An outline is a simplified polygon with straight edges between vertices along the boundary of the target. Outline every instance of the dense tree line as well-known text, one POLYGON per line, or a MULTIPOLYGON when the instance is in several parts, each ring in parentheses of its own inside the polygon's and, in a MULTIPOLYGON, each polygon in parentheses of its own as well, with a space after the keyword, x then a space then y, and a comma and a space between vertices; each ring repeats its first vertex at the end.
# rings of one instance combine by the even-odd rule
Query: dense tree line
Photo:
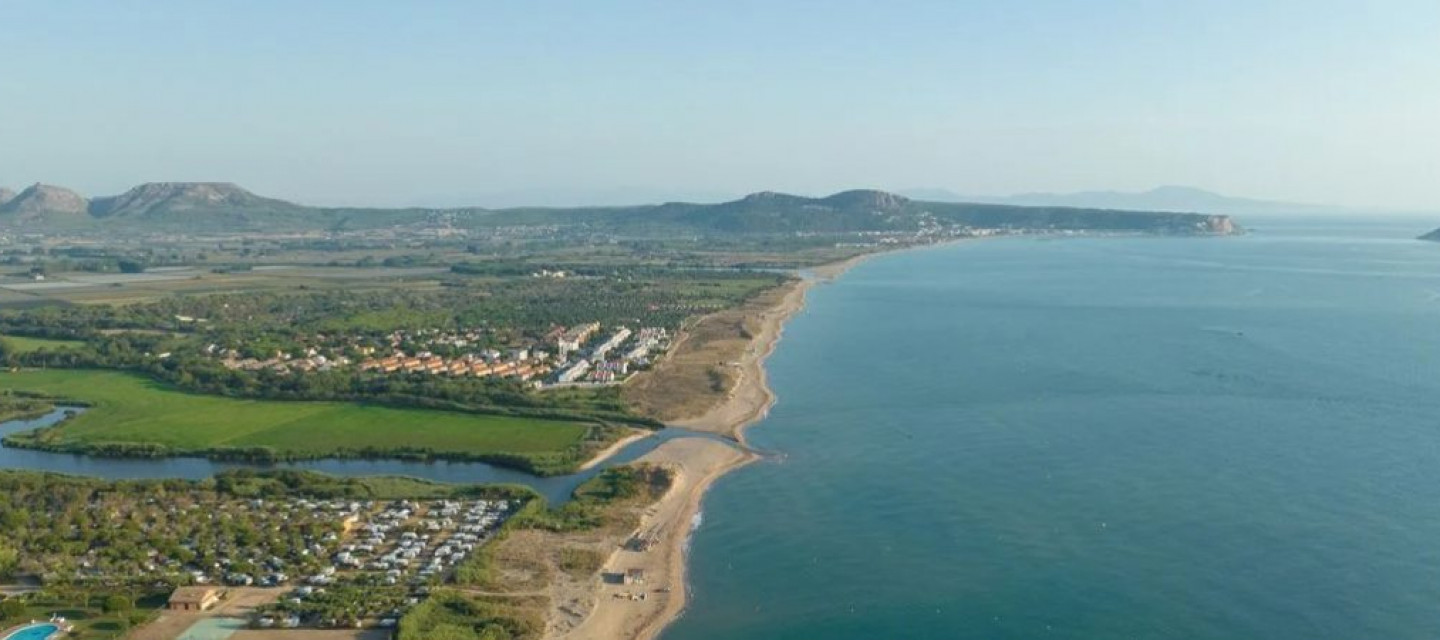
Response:
POLYGON ((486 600, 451 590, 439 590, 409 611, 401 621, 396 640, 530 640, 541 637, 544 632, 544 620, 535 611, 486 600))

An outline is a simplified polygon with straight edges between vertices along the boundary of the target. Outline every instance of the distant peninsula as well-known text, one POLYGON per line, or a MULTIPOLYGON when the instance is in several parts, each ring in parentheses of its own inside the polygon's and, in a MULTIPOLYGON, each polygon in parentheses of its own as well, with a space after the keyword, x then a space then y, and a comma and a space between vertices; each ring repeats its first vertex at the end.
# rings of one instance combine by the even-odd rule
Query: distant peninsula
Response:
POLYGON ((1230 215, 1275 214, 1334 214, 1338 208, 1322 205, 1236 197, 1187 186, 1167 185, 1140 192, 1108 191, 1087 191, 1068 193, 1028 193, 996 197, 958 194, 945 189, 915 189, 903 191, 906 195, 920 199, 947 202, 970 202, 1024 206, 1060 206, 1102 209, 1172 212, 1201 212, 1230 215))
POLYGON ((1423 240, 1436 242, 1440 242, 1440 227, 1430 232, 1419 237, 1420 240, 1423 240))
POLYGON ((386 208, 316 207, 260 196, 234 184, 217 182, 166 182, 142 184, 120 195, 90 198, 62 187, 37 183, 17 193, 6 191, 0 209, 0 227, 32 233, 260 233, 344 232, 430 225, 449 229, 558 228, 631 237, 794 235, 798 234, 916 232, 932 229, 978 228, 1194 235, 1233 234, 1240 229, 1227 215, 1163 211, 1138 211, 1095 208, 924 201, 878 190, 852 190, 816 198, 772 192, 755 193, 736 200, 710 204, 681 202, 628 206, 559 208, 529 207, 490 209, 475 207, 441 208, 386 208))

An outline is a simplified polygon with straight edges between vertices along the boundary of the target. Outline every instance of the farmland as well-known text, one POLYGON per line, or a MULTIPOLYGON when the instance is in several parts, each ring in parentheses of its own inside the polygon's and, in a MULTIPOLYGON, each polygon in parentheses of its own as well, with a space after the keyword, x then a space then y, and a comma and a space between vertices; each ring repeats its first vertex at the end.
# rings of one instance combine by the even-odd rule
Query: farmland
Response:
POLYGON ((44 350, 57 350, 84 347, 83 341, 75 340, 36 338, 32 337, 3 335, 0 339, 0 343, 4 344, 5 350, 19 354, 26 354, 44 350))
POLYGON ((579 461, 595 426, 576 422, 419 409, 380 407, 356 403, 244 400, 179 392, 145 378, 122 372, 79 370, 49 370, 0 373, 0 389, 61 399, 89 406, 89 410, 52 428, 34 434, 12 437, 13 444, 56 450, 113 454, 234 456, 242 454, 281 459, 345 456, 446 458, 502 461, 513 456, 545 472, 546 467, 562 468, 579 461))

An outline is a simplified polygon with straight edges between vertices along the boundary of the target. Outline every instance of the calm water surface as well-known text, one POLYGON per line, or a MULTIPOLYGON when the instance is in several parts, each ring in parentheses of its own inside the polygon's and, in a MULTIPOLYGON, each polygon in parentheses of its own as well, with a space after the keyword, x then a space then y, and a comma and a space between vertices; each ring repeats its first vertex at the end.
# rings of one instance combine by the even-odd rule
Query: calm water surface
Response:
POLYGON ((943 638, 1395 639, 1440 637, 1440 245, 1412 241, 1425 224, 1259 224, 1260 233, 1236 239, 1109 239, 984 241, 881 257, 812 292, 809 308, 793 320, 769 366, 780 405, 749 433, 756 446, 786 454, 725 477, 706 498, 704 522, 692 540, 692 607, 665 640, 943 638))
MULTIPOLYGON (((392 460, 326 459, 263 465, 243 462, 225 462, 193 457, 187 458, 143 459, 108 458, 0 447, 0 468, 44 471, 118 479, 174 478, 198 479, 207 478, 223 471, 239 468, 272 468, 303 469, 344 476, 398 475, 451 483, 505 483, 526 485, 545 496, 551 505, 569 501, 574 488, 607 468, 635 460, 666 440, 678 437, 707 437, 703 435, 679 429, 669 429, 627 445, 595 467, 570 475, 540 478, 524 472, 477 462, 427 462, 392 460)), ((48 415, 32 420, 17 420, 0 423, 0 437, 52 425, 66 418, 66 411, 84 410, 76 407, 59 407, 48 415)))

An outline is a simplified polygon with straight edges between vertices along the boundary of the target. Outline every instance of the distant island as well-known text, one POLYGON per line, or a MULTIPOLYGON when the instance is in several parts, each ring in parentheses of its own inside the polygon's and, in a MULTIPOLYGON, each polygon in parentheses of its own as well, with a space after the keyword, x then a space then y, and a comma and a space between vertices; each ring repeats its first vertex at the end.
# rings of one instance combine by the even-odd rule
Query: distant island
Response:
POLYGON ((1419 239, 1429 241, 1440 242, 1440 227, 1430 232, 1419 237, 1419 239))
POLYGON ((1235 233, 1239 228, 1225 215, 1161 211, 1133 211, 1101 208, 925 201, 877 190, 850 190, 819 199, 764 191, 733 201, 709 204, 677 202, 634 206, 553 208, 397 208, 313 207, 261 196, 230 183, 167 182, 142 184, 120 195, 90 198, 63 187, 35 184, 18 193, 0 191, 0 227, 35 233, 225 233, 339 232, 422 226, 477 230, 513 227, 577 229, 633 237, 672 237, 680 235, 760 235, 820 233, 913 232, 962 228, 1130 232, 1191 235, 1235 233))

